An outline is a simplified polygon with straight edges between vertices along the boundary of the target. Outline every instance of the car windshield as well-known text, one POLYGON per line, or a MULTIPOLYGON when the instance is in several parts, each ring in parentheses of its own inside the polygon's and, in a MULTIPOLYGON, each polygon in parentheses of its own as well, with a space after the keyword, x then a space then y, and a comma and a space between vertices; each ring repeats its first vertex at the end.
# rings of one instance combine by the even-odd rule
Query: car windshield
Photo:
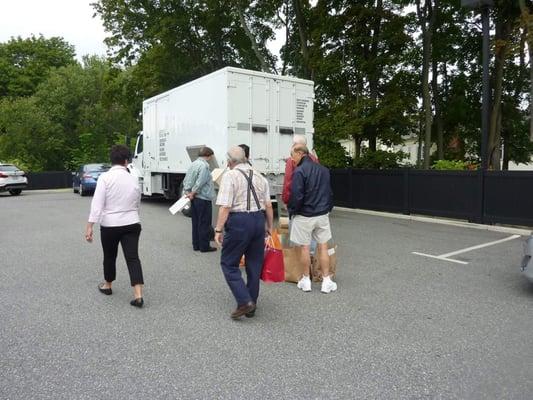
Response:
POLYGON ((12 165, 0 165, 0 171, 17 171, 19 170, 16 166, 12 165))
POLYGON ((104 172, 109 170, 110 168, 110 166, 105 164, 88 164, 90 165, 86 165, 85 170, 89 172, 104 172))

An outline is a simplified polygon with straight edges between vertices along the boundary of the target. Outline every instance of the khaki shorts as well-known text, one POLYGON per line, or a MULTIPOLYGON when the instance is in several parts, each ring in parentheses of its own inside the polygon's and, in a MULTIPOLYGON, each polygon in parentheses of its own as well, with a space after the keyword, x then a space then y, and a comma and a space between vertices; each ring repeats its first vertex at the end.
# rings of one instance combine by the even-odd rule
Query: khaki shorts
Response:
POLYGON ((320 244, 327 243, 332 237, 329 219, 329 214, 312 217, 307 217, 299 215, 295 216, 292 220, 290 232, 290 241, 298 245, 311 245, 311 239, 313 239, 320 244))

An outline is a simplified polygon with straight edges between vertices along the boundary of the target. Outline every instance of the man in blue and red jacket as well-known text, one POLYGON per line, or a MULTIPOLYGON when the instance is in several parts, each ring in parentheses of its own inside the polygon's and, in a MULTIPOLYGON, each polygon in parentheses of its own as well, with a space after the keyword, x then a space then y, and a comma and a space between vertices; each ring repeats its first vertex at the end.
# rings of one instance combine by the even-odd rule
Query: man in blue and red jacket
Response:
POLYGON ((294 172, 292 178, 290 198, 288 204, 288 209, 291 220, 290 241, 301 247, 302 277, 296 286, 306 292, 311 291, 311 281, 309 276, 310 254, 310 246, 313 238, 318 244, 319 261, 322 269, 323 279, 321 291, 325 293, 337 290, 337 284, 330 279, 329 272, 329 266, 328 241, 332 238, 329 217, 329 213, 333 207, 333 194, 331 188, 329 170, 311 159, 308 148, 301 144, 296 144, 291 151, 291 158, 297 167, 294 172))

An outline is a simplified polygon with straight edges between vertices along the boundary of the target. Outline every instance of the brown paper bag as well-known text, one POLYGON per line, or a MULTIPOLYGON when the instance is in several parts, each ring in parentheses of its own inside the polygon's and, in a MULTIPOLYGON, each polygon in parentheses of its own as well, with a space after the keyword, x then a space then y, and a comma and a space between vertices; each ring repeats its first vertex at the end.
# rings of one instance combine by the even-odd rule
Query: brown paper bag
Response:
POLYGON ((285 271, 285 282, 298 282, 301 276, 300 257, 299 248, 295 247, 284 247, 283 250, 284 261, 285 271))
MULTIPOLYGON (((317 247, 317 252, 316 256, 312 260, 311 272, 312 282, 322 282, 322 272, 319 264, 319 253, 320 251, 317 247)), ((336 273, 337 255, 337 246, 333 244, 328 244, 328 253, 330 257, 330 275, 333 279, 336 273)))

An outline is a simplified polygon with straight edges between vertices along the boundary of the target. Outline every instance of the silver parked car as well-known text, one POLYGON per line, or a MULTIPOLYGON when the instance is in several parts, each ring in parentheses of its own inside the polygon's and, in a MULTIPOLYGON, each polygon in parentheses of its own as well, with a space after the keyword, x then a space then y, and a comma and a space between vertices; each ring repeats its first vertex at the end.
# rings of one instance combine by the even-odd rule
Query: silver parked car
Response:
POLYGON ((28 182, 25 172, 21 170, 12 164, 6 164, 0 163, 0 192, 9 191, 10 194, 15 196, 20 194, 22 190, 27 188, 28 182))

